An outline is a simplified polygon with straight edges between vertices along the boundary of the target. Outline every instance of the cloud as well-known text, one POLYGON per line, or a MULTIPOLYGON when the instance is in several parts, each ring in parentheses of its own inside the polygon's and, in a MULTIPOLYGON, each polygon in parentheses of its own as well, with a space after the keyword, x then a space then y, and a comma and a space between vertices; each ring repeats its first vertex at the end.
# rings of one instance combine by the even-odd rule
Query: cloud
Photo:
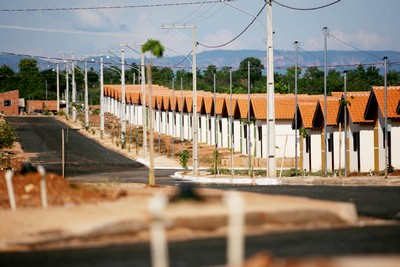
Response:
POLYGON ((110 17, 101 12, 97 11, 89 10, 82 10, 84 11, 79 11, 75 13, 72 24, 79 30, 108 32, 106 31, 120 31, 121 29, 125 30, 129 28, 127 25, 115 25, 114 20, 110 17))
MULTIPOLYGON (((390 41, 376 33, 368 32, 364 30, 360 30, 355 33, 347 33, 337 29, 330 32, 330 36, 328 39, 328 49, 333 50, 354 50, 355 48, 363 50, 381 50, 383 46, 387 45, 388 41, 390 41)), ((312 37, 305 41, 304 46, 306 50, 324 50, 324 38, 321 32, 321 37, 312 37)))

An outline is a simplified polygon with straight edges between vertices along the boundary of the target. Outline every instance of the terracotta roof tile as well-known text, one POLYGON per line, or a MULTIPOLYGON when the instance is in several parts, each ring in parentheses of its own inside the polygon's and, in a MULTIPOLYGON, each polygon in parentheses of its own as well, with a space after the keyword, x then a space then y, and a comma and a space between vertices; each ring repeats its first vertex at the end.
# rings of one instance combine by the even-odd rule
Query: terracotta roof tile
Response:
MULTIPOLYGON (((400 116, 396 111, 400 97, 400 86, 390 86, 388 87, 387 88, 387 112, 388 118, 400 118, 400 116)), ((384 114, 384 87, 382 86, 374 86, 373 88, 373 92, 375 96, 378 103, 378 106, 382 114, 384 114)))
POLYGON ((300 118, 304 128, 312 128, 313 126, 313 119, 316 111, 317 103, 315 102, 301 102, 298 104, 299 112, 301 118, 300 118))
POLYGON ((374 121, 372 120, 365 120, 364 117, 364 113, 370 96, 370 92, 349 92, 351 93, 347 93, 347 101, 349 101, 349 104, 347 105, 347 109, 349 113, 349 116, 354 123, 368 123, 374 121))
MULTIPOLYGON (((327 97, 327 117, 326 121, 327 125, 337 125, 338 111, 339 111, 340 103, 340 98, 330 96, 332 97, 327 97)), ((322 115, 325 116, 324 111, 324 100, 322 99, 323 100, 319 100, 320 107, 322 112, 322 115)))

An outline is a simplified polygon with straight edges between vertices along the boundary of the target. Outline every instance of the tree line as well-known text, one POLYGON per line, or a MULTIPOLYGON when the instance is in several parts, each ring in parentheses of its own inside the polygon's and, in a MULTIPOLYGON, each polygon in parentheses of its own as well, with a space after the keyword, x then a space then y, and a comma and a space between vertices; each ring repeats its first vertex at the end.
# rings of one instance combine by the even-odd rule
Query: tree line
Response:
MULTIPOLYGON (((214 65, 210 65, 205 69, 197 69, 197 89, 211 92, 230 93, 230 77, 232 77, 232 92, 238 94, 246 94, 250 85, 250 93, 266 93, 266 77, 263 64, 258 58, 248 57, 241 61, 237 69, 226 67, 218 68, 214 65), (250 83, 248 78, 250 75, 250 83)), ((12 90, 19 90, 21 98, 30 99, 56 99, 57 77, 55 67, 40 71, 36 59, 27 58, 20 60, 18 73, 6 65, 0 66, 0 93, 12 90)), ((347 91, 369 91, 374 86, 382 86, 384 82, 383 75, 376 66, 367 66, 359 65, 358 67, 347 71, 347 91)), ((153 83, 176 89, 192 90, 192 72, 184 69, 174 70, 168 67, 152 66, 153 83)), ((305 69, 298 68, 298 94, 323 94, 324 88, 324 71, 317 67, 309 67, 305 69)), ((275 92, 283 94, 294 93, 295 85, 295 66, 286 69, 285 73, 275 73, 274 77, 275 85, 275 92)), ((92 66, 88 71, 88 85, 91 104, 99 104, 100 80, 100 75, 92 66)), ((327 76, 327 94, 333 91, 343 91, 344 85, 343 73, 334 69, 329 69, 327 76)), ((104 84, 121 84, 121 71, 120 67, 104 65, 104 84)), ((125 84, 140 84, 140 66, 134 63, 125 67, 125 84)), ((84 95, 84 72, 82 66, 75 66, 75 76, 77 91, 77 101, 83 100, 84 95)), ((400 71, 390 70, 387 75, 387 85, 400 85, 400 71)), ((66 70, 60 70, 60 91, 63 96, 66 85, 66 70)), ((69 74, 69 88, 71 91, 71 74, 69 74)))

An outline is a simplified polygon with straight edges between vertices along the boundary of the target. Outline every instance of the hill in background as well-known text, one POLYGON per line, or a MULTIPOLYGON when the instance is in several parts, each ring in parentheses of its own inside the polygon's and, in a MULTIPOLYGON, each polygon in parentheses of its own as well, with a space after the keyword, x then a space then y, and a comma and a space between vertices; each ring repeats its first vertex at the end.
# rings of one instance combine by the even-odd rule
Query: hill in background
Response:
MULTIPOLYGON (((390 66, 388 70, 400 70, 400 52, 394 51, 328 51, 328 66, 333 66, 338 71, 355 68, 360 64, 367 66, 372 65, 383 68, 383 57, 387 55, 390 66)), ((252 57, 259 58, 264 65, 266 58, 266 52, 261 50, 212 50, 202 52, 197 54, 197 65, 198 69, 205 69, 210 65, 214 65, 219 68, 227 66, 237 69, 241 61, 248 57, 252 57)), ((324 51, 299 51, 299 67, 305 68, 312 66, 323 67, 324 63, 324 51)), ((285 72, 286 68, 290 67, 295 65, 295 52, 286 50, 274 50, 274 60, 276 72, 285 72)), ((159 59, 153 59, 154 65, 170 67, 178 66, 190 72, 192 56, 190 54, 189 59, 185 59, 184 56, 170 56, 159 59)), ((20 56, 5 54, 0 54, 0 66, 7 65, 17 72, 19 61, 23 58, 31 58, 26 56, 20 56)), ((51 63, 37 57, 38 66, 41 71, 47 69, 55 67, 51 63)), ((127 63, 133 63, 140 64, 140 59, 136 58, 127 58, 127 63)), ((99 70, 98 64, 89 64, 89 67, 99 70)), ((83 63, 80 67, 83 68, 83 63)))

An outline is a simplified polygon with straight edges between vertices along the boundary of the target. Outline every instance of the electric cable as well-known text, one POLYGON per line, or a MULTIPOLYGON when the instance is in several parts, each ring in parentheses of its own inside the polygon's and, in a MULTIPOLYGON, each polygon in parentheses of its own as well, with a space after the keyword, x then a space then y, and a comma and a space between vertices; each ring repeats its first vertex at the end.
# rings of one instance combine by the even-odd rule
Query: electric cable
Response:
POLYGON ((283 4, 275 0, 271 0, 275 3, 285 8, 286 8, 299 11, 312 11, 325 8, 333 5, 336 4, 342 0, 337 0, 332 2, 325 5, 317 6, 318 7, 303 8, 295 7, 283 4))
POLYGON ((258 17, 264 9, 267 4, 267 2, 265 2, 263 6, 257 14, 250 23, 246 26, 244 30, 235 37, 229 41, 225 43, 218 45, 208 45, 202 44, 198 42, 196 43, 199 45, 208 48, 218 48, 223 47, 235 41, 236 40, 247 31, 254 22, 258 17))
MULTIPOLYGON (((112 9, 116 9, 139 8, 148 8, 161 7, 180 6, 197 5, 217 3, 221 2, 221 0, 211 0, 207 1, 197 1, 193 2, 173 3, 148 4, 138 5, 131 5, 109 6, 105 6, 83 7, 72 7, 50 8, 28 8, 24 9, 20 8, 16 9, 0 9, 0 12, 32 12, 55 11, 68 11, 91 10, 112 9)), ((227 1, 235 1, 233 0, 224 0, 227 1)))

